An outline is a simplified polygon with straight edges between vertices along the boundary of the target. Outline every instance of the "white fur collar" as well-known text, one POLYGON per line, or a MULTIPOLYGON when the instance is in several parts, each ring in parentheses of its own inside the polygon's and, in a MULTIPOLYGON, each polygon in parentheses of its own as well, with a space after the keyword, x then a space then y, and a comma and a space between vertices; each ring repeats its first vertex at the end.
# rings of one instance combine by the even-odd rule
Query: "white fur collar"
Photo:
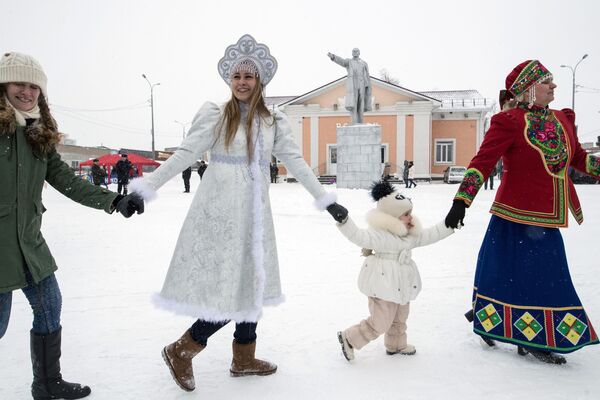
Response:
POLYGON ((366 214, 366 220, 368 225, 372 228, 386 230, 393 234, 401 237, 409 235, 418 235, 422 230, 422 226, 419 219, 413 215, 412 222, 413 226, 408 230, 406 226, 402 221, 386 213, 382 212, 377 209, 373 209, 366 214))

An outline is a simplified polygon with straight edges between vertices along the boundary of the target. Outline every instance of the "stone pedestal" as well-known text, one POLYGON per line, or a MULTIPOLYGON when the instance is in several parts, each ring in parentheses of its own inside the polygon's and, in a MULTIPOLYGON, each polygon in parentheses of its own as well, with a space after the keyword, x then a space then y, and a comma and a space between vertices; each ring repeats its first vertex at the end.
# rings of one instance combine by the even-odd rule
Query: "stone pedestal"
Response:
POLYGON ((381 126, 374 124, 357 124, 337 128, 337 176, 336 180, 338 188, 356 188, 369 189, 374 181, 380 180, 381 176, 381 126))

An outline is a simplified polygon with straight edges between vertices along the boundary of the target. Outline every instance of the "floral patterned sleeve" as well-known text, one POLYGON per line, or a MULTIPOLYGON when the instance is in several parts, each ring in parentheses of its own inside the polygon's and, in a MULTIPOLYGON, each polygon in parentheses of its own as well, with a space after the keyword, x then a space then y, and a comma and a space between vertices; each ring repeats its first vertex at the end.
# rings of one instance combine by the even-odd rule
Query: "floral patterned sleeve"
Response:
POLYGON ((509 112, 502 112, 492 117, 490 127, 478 152, 471 161, 454 199, 463 200, 469 207, 472 202, 499 159, 511 145, 518 135, 516 122, 513 115, 509 112))
MULTIPOLYGON (((597 178, 600 179, 600 156, 589 154, 582 147, 577 137, 577 139, 573 157, 571 161, 571 166, 580 171, 597 178)), ((575 114, 573 110, 569 109, 563 109, 562 111, 570 122, 575 126, 575 114)), ((577 136, 575 128, 575 135, 577 136)))

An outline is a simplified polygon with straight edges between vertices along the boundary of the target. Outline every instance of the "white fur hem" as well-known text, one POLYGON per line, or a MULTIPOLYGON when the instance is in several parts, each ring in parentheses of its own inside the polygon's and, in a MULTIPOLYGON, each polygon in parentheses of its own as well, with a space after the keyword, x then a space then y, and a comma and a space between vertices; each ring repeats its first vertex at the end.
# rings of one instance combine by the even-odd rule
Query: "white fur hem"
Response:
POLYGON ((129 192, 137 194, 141 197, 146 201, 152 201, 157 197, 157 193, 155 189, 150 186, 144 178, 135 178, 129 183, 128 188, 129 192))
POLYGON ((323 211, 330 205, 336 202, 337 201, 337 197, 336 193, 332 192, 327 192, 326 194, 321 197, 317 199, 315 199, 314 203, 315 207, 321 211, 323 211))
MULTIPOLYGON (((229 312, 225 312, 189 304, 181 303, 171 299, 166 299, 159 293, 154 293, 151 298, 152 303, 158 308, 173 312, 178 315, 182 315, 189 316, 203 320, 216 322, 232 320, 239 323, 244 322, 257 322, 262 316, 262 309, 256 308, 241 311, 229 312)), ((266 306, 275 306, 282 303, 286 300, 284 294, 278 297, 264 300, 263 304, 266 306)))

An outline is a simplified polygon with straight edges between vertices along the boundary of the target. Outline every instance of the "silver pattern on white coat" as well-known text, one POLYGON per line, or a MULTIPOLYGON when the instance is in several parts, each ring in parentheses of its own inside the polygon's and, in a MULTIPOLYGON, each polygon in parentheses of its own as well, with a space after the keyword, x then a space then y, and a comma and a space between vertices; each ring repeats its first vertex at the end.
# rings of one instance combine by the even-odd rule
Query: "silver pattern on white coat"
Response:
POLYGON ((154 299, 157 306, 182 314, 212 321, 233 320, 237 322, 256 321, 260 318, 263 305, 277 304, 283 301, 273 223, 268 189, 270 178, 268 168, 257 168, 274 154, 317 201, 328 196, 310 168, 305 162, 293 138, 287 117, 278 111, 274 111, 275 125, 270 121, 260 121, 260 145, 256 145, 254 163, 250 165, 244 162, 247 152, 244 128, 241 126, 227 152, 222 137, 215 141, 214 134, 222 109, 213 103, 206 103, 197 114, 186 138, 176 152, 152 174, 130 187, 130 191, 142 193, 141 186, 155 191, 198 159, 206 151, 216 154, 233 157, 226 160, 212 159, 194 198, 182 227, 162 290, 154 299), (254 227, 258 220, 262 227, 254 227), (252 209, 257 209, 260 215, 255 214, 252 209))

